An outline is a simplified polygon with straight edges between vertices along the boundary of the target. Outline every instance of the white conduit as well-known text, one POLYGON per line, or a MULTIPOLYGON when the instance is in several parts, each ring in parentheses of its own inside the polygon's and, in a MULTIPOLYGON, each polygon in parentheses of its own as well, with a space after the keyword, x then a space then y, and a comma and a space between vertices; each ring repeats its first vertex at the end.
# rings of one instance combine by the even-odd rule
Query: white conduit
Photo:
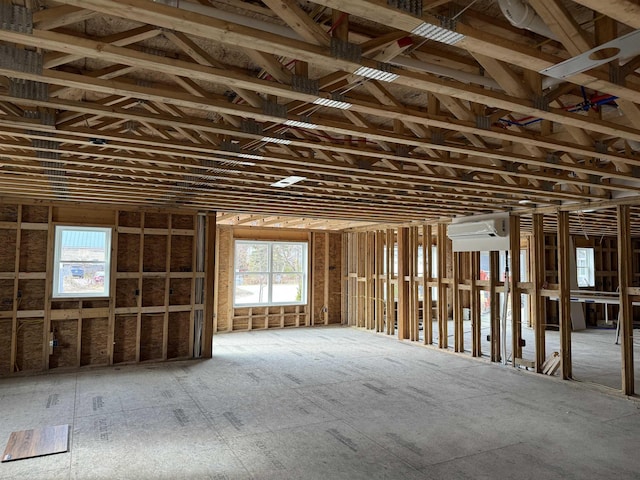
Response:
POLYGON ((513 26, 529 30, 549 38, 557 40, 556 35, 550 30, 546 24, 530 5, 523 0, 497 0, 503 14, 513 26))

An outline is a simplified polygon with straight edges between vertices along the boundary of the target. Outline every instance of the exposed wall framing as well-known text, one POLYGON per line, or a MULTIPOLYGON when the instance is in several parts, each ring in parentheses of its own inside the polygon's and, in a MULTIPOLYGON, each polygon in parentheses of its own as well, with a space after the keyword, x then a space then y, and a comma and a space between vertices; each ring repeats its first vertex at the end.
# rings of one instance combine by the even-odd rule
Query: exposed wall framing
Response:
POLYGON ((216 273, 217 283, 214 318, 214 332, 219 333, 233 331, 338 324, 342 322, 342 287, 341 283, 342 265, 342 234, 329 232, 231 227, 222 225, 218 227, 216 254, 216 273), (233 295, 234 275, 234 239, 308 241, 309 272, 309 288, 306 305, 234 307, 233 295))
MULTIPOLYGON (((549 329, 559 330, 563 378, 571 378, 571 297, 575 281, 571 276, 576 264, 571 261, 572 246, 593 246, 595 256, 595 289, 615 294, 619 287, 628 291, 620 297, 628 306, 628 297, 638 301, 640 290, 631 284, 640 278, 640 240, 631 239, 629 228, 618 227, 628 239, 624 256, 629 272, 620 271, 626 280, 620 279, 617 264, 624 262, 619 253, 620 238, 602 236, 594 238, 571 230, 571 212, 561 211, 556 215, 538 213, 510 217, 511 240, 508 253, 509 277, 503 276, 499 252, 489 252, 489 277, 480 277, 480 252, 453 253, 446 232, 446 222, 381 230, 349 232, 345 233, 346 269, 343 280, 347 298, 346 312, 348 325, 396 336, 401 340, 417 342, 474 356, 488 356, 492 361, 533 368, 540 373, 547 356, 544 332, 549 329), (523 358, 522 317, 522 302, 528 305, 529 319, 526 326, 534 329, 534 358, 523 358), (510 316, 506 322, 500 312, 508 278, 510 316), (491 320, 487 331, 481 331, 481 313, 484 309, 491 320), (491 303, 481 307, 481 295, 491 303), (559 228, 557 232, 550 233, 549 224, 559 228)), ((627 330, 622 359, 624 392, 633 390, 632 332, 633 308, 629 307, 619 315, 627 330)), ((601 318, 607 307, 610 320, 616 318, 618 307, 613 305, 586 304, 593 312, 590 324, 596 327, 596 319, 601 318)), ((624 207, 618 207, 622 225, 629 221, 624 207)))
POLYGON ((205 277, 205 272, 196 270, 195 213, 174 212, 169 213, 105 209, 86 209, 40 204, 2 204, 0 211, 0 374, 125 363, 190 358, 194 356, 194 313, 204 309, 203 302, 195 302, 196 280, 205 277), (108 298, 52 299, 54 232, 55 224, 113 227, 112 248, 111 290, 108 298))

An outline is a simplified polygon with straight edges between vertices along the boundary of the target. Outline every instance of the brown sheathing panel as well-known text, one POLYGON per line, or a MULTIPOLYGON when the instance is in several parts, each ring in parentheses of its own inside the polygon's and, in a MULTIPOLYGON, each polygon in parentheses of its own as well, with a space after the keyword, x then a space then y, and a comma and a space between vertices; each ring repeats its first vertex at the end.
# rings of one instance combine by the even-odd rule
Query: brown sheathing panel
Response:
POLYGON ((163 326, 164 320, 163 315, 147 315, 143 314, 141 320, 140 358, 140 361, 153 360, 158 360, 162 359, 163 349, 163 326))
POLYGON ((47 230, 29 230, 23 229, 21 234, 20 257, 20 272, 46 272, 47 230))
POLYGON ((84 319, 82 323, 82 331, 81 358, 80 365, 104 365, 108 363, 107 341, 109 320, 108 318, 92 318, 90 319, 84 319))
POLYGON ((309 325, 312 317, 314 325, 329 323, 341 323, 342 261, 342 234, 289 229, 219 226, 217 230, 217 292, 215 332, 301 326, 309 325), (308 303, 304 305, 291 306, 253 307, 233 308, 233 294, 234 274, 233 269, 234 239, 285 241, 300 241, 307 242, 311 239, 308 252, 310 259, 308 303))
POLYGON ((169 297, 171 305, 189 305, 191 302, 191 284, 192 280, 189 278, 184 279, 182 278, 171 278, 170 281, 170 295, 169 297))
POLYGON ((49 361, 50 368, 78 367, 77 355, 78 345, 78 322, 74 320, 66 321, 51 321, 54 334, 54 338, 57 342, 57 346, 54 346, 52 354, 49 361))
POLYGON ((16 239, 17 229, 0 229, 0 272, 13 272, 15 264, 16 244, 16 239))
POLYGON ((136 307, 137 305, 139 293, 138 290, 138 279, 117 279, 116 286, 116 297, 115 302, 116 308, 127 307, 136 307))
POLYGON ((342 279, 342 234, 338 233, 329 233, 329 286, 328 284, 329 291, 328 320, 328 324, 341 324, 342 287, 341 289, 342 279))
POLYGON ((144 278, 142 285, 142 307, 155 306, 164 306, 165 284, 165 278, 144 278))
POLYGON ((18 310, 24 311, 27 310, 44 310, 45 306, 45 279, 28 279, 26 280, 19 280, 18 285, 18 310))
POLYGON ((134 272, 138 270, 138 260, 140 252, 140 235, 138 234, 118 233, 118 254, 116 263, 118 272, 134 272))
POLYGON ((187 215, 173 214, 172 217, 172 229, 185 229, 192 230, 195 228, 194 223, 194 215, 187 215))
POLYGON ((233 229, 226 227, 219 227, 217 236, 218 248, 219 252, 218 259, 218 272, 217 286, 218 294, 217 317, 217 332, 231 330, 232 316, 233 312, 232 303, 232 286, 231 279, 233 256, 233 229))
POLYGON ((329 308, 325 303, 325 291, 328 287, 325 276, 325 272, 328 267, 325 251, 327 240, 327 234, 318 232, 312 234, 311 248, 309 251, 312 255, 310 276, 311 282, 311 298, 309 298, 311 306, 311 325, 324 325, 324 311, 329 308))
POLYGON ((11 319, 0 319, 0 375, 8 374, 11 370, 11 348, 12 328, 11 319))
POLYGON ((166 272, 167 245, 167 235, 150 235, 144 234, 144 241, 143 264, 143 272, 166 272))
POLYGON ((168 228, 169 224, 169 216, 166 214, 150 212, 146 212, 144 218, 144 228, 157 228, 164 229, 168 228))
POLYGON ((141 227, 141 213, 136 211, 132 212, 126 211, 121 211, 118 215, 118 221, 120 226, 127 227, 141 227))
POLYGON ((0 321, 0 376, 17 371, 35 371, 51 368, 73 368, 83 365, 109 364, 113 354, 113 363, 135 362, 138 354, 143 361, 163 359, 162 344, 168 345, 170 358, 187 358, 192 350, 192 315, 194 256, 193 247, 195 214, 184 212, 166 213, 118 210, 102 207, 57 206, 2 204, 0 210, 0 271, 4 277, 0 281, 0 311, 4 316, 0 321), (52 280, 53 223, 89 226, 113 226, 117 228, 113 241, 113 297, 108 299, 66 300, 52 300, 46 295, 52 280), (171 319, 165 336, 160 322, 159 331, 155 315, 171 319), (55 330, 56 345, 50 356, 49 335, 55 330), (173 239, 171 251, 177 258, 167 256, 168 238, 173 239), (171 339, 172 332, 177 332, 178 338, 171 339), (175 270, 168 273, 168 264, 175 270))
POLYGON ((167 358, 171 359, 176 358, 184 358, 189 356, 189 327, 190 317, 189 312, 169 312, 168 334, 167 358))
POLYGON ((29 205, 26 204, 22 206, 22 223, 48 223, 49 207, 44 206, 29 205))
POLYGON ((18 205, 5 204, 0 206, 0 222, 17 222, 18 218, 18 205))
POLYGON ((32 371, 42 369, 42 343, 43 319, 39 318, 25 318, 19 319, 16 338, 17 340, 15 371, 32 371))
POLYGON ((194 240, 194 236, 172 235, 171 240, 171 251, 170 268, 171 272, 189 272, 193 271, 192 258, 194 240))
POLYGON ((136 356, 136 340, 137 320, 137 316, 132 316, 116 315, 115 319, 113 359, 114 364, 126 362, 135 362, 136 356))
POLYGON ((14 279, 0 279, 0 312, 9 311, 13 311, 13 299, 14 279))

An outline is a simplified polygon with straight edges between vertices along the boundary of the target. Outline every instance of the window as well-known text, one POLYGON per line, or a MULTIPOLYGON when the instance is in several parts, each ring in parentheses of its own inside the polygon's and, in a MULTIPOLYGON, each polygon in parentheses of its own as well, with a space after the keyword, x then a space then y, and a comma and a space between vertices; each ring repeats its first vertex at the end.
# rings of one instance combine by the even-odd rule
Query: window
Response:
POLYGON ((83 227, 55 226, 55 242, 53 284, 53 298, 78 297, 108 297, 110 280, 110 260, 111 228, 83 227))
POLYGON ((577 275, 578 287, 595 287, 594 248, 590 247, 578 247, 576 250, 576 259, 577 275))
POLYGON ((235 244, 235 272, 234 307, 247 306, 297 304, 305 304, 307 300, 307 243, 296 242, 249 241, 237 240, 235 244))

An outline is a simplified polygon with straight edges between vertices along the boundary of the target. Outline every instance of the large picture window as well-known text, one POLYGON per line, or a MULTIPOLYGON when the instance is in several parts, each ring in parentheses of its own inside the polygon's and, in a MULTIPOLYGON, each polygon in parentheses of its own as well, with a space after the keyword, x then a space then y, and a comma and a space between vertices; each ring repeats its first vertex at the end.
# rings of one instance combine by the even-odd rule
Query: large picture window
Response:
POLYGON ((234 306, 238 307, 243 306, 305 304, 307 300, 307 243, 298 242, 254 241, 236 240, 235 245, 235 270, 234 306))
POLYGON ((85 227, 55 226, 55 244, 53 282, 53 298, 104 297, 109 296, 110 274, 110 262, 111 228, 85 227))

